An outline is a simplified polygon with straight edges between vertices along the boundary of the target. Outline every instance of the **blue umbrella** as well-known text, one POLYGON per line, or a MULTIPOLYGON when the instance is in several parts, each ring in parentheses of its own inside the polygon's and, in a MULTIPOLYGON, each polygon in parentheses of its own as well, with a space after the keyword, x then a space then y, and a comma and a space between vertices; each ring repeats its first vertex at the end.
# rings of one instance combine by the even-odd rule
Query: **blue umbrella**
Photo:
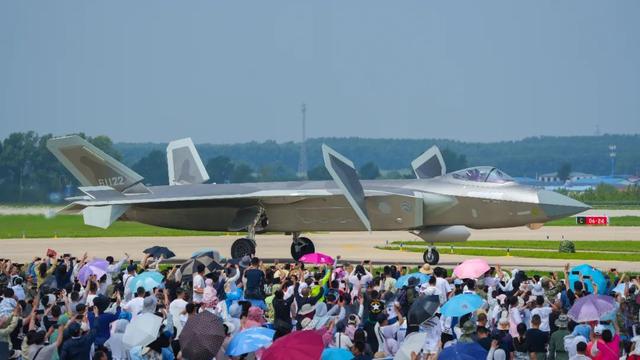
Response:
POLYGON ((487 351, 481 346, 477 343, 457 343, 454 345, 444 348, 437 358, 440 360, 465 360, 486 359, 487 355, 487 351))
POLYGON ((625 287, 625 283, 620 283, 612 289, 609 291, 612 292, 622 294, 624 293, 625 287))
POLYGON ((354 356, 350 351, 340 348, 326 348, 322 353, 321 360, 350 360, 354 358, 354 356))
POLYGON ((253 327, 235 334, 227 347, 226 354, 230 356, 238 356, 240 355, 254 352, 259 349, 270 345, 273 341, 275 330, 268 329, 263 327, 253 327))
POLYGON ((440 311, 442 315, 449 317, 459 317, 466 314, 470 313, 480 308, 483 303, 483 299, 479 296, 475 294, 462 294, 454 296, 450 299, 441 307, 440 311))
POLYGON ((589 279, 584 279, 584 283, 586 287, 589 292, 593 293, 593 289, 591 285, 592 280, 598 287, 598 293, 602 295, 606 295, 606 285, 607 283, 604 274, 600 271, 587 264, 583 264, 575 267, 570 270, 569 275, 570 288, 575 291, 575 282, 580 280, 580 275, 584 277, 586 276, 590 277, 590 282, 589 279))
POLYGON ((146 291, 150 291, 156 288, 161 288, 164 277, 161 273, 154 271, 146 271, 136 276, 131 280, 129 285, 132 292, 135 293, 138 287, 143 287, 146 291))
POLYGON ((398 278, 396 282, 396 288, 401 288, 406 285, 408 284, 408 282, 409 278, 414 277, 418 279, 418 284, 422 284, 428 282, 430 278, 430 275, 427 275, 419 272, 415 272, 410 274, 404 275, 398 278))

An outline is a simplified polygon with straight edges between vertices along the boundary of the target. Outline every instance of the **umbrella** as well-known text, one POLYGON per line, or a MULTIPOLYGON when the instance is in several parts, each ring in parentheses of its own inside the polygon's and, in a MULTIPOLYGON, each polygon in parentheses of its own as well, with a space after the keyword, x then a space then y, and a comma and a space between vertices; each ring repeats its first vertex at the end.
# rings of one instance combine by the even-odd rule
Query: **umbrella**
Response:
POLYGON ((465 360, 486 359, 487 355, 487 351, 479 344, 474 342, 475 343, 457 343, 451 346, 444 348, 437 358, 440 360, 465 360))
POLYGON ((332 264, 334 263, 334 259, 327 255, 320 253, 310 253, 303 256, 299 259, 300 262, 310 264, 332 264))
POLYGON ((350 360, 354 358, 353 354, 349 351, 345 349, 339 348, 326 348, 322 353, 321 360, 350 360))
POLYGON ((605 296, 606 290, 606 279, 603 273, 600 271, 587 264, 583 264, 575 267, 570 270, 569 275, 569 282, 571 290, 575 290, 575 282, 580 280, 580 275, 582 275, 587 291, 592 293, 594 289, 591 285, 592 280, 598 287, 598 293, 605 296), (590 277, 591 282, 587 279, 584 279, 584 277, 590 277))
POLYGON ((151 291, 155 288, 161 288, 164 277, 162 274, 156 271, 146 271, 136 276, 130 281, 129 286, 132 293, 135 293, 139 287, 143 287, 147 291, 151 291))
POLYGON ((285 336, 279 338, 268 348, 263 353, 261 360, 276 360, 285 359, 308 360, 316 360, 320 358, 324 347, 321 332, 314 330, 304 330, 302 331, 296 331, 285 336))
POLYGON ((208 311, 204 311, 189 318, 185 324, 179 338, 180 345, 185 359, 194 360, 211 360, 218 352, 225 338, 225 333, 222 319, 216 315, 208 311))
POLYGON ((427 333, 413 332, 405 337, 394 357, 394 360, 411 360, 411 353, 414 352, 418 354, 426 343, 427 333))
POLYGON ((611 296, 592 294, 587 296, 577 299, 567 314, 573 321, 580 323, 580 322, 597 321, 604 315, 614 310, 615 308, 615 299, 611 296))
POLYGON ((196 251, 192 253, 191 258, 195 258, 203 256, 208 256, 212 258, 217 262, 220 262, 221 257, 219 252, 217 250, 210 248, 204 248, 196 251))
POLYGON ((480 308, 483 303, 483 299, 479 296, 475 294, 462 294, 454 296, 450 299, 441 307, 441 311, 442 315, 449 317, 459 317, 466 314, 470 313, 480 308))
POLYGON ((145 346, 151 343, 158 337, 158 333, 162 323, 163 319, 160 317, 151 313, 144 313, 134 318, 127 327, 123 337, 123 341, 126 346, 130 348, 136 346, 145 346))
POLYGON ((79 281, 83 284, 86 284, 88 280, 91 275, 95 275, 99 279, 107 273, 108 262, 104 260, 95 259, 84 265, 79 271, 78 276, 79 281))
POLYGON ((203 264, 205 267, 205 274, 208 274, 214 271, 223 269, 223 267, 215 261, 213 257, 205 255, 199 257, 190 259, 181 265, 179 271, 181 275, 181 281, 184 282, 191 281, 194 273, 198 272, 197 271, 198 264, 203 264))
POLYGON ((430 278, 430 275, 427 275, 419 272, 415 272, 410 274, 404 275, 398 278, 396 282, 396 288, 401 288, 406 285, 408 284, 408 282, 409 278, 414 277, 418 279, 419 280, 419 284, 422 284, 428 282, 430 278))
POLYGON ((226 354, 232 356, 238 356, 244 354, 251 353, 261 348, 269 346, 273 342, 273 338, 275 334, 275 330, 262 327, 254 327, 240 332, 233 336, 226 350, 226 354))
POLYGON ((457 278, 464 279, 476 279, 480 277, 485 273, 490 270, 490 268, 486 260, 482 259, 469 259, 464 261, 460 264, 454 268, 453 273, 457 278))
POLYGON ((438 295, 423 295, 416 299, 409 310, 408 315, 408 325, 418 326, 427 320, 429 320, 436 312, 440 305, 439 299, 438 295))
POLYGON ((625 283, 620 283, 612 289, 609 291, 619 294, 624 294, 625 287, 625 283))
POLYGON ((143 253, 148 254, 156 258, 163 257, 167 259, 174 257, 175 257, 175 253, 174 253, 169 249, 167 247, 161 246, 154 246, 144 250, 143 253))

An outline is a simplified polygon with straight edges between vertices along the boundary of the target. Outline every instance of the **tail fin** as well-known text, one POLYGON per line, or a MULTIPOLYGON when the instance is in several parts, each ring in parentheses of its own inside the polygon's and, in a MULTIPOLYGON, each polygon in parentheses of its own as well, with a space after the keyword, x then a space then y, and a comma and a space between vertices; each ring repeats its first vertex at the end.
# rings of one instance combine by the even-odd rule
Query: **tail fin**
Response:
POLYGON ((434 145, 414 160, 413 160, 411 164, 415 174, 418 179, 425 179, 445 175, 446 173, 446 165, 442 155, 438 147, 434 145))
POLYGON ((75 135, 49 139, 47 142, 47 147, 52 153, 63 165, 84 186, 107 186, 121 192, 141 182, 143 177, 119 162, 79 136, 75 135))
POLYGON ((167 159, 169 179, 169 185, 179 185, 203 183, 209 180, 209 176, 197 151, 191 138, 185 138, 170 142, 167 147, 167 159))

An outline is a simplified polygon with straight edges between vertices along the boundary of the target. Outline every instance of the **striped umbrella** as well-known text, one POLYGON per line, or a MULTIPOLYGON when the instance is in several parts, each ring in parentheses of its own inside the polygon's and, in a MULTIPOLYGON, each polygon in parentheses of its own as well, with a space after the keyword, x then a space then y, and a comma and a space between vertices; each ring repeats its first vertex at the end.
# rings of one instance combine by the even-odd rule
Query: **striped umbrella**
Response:
POLYGON ((197 268, 199 264, 203 264, 205 267, 205 275, 217 270, 221 270, 224 268, 219 264, 217 263, 213 257, 206 255, 190 259, 183 263, 179 269, 180 281, 185 282, 191 281, 193 278, 193 274, 197 272, 197 268))
POLYGON ((204 311, 189 318, 185 324, 179 338, 179 342, 183 354, 183 358, 191 360, 211 360, 218 352, 225 338, 225 333, 222 319, 208 311, 204 311))

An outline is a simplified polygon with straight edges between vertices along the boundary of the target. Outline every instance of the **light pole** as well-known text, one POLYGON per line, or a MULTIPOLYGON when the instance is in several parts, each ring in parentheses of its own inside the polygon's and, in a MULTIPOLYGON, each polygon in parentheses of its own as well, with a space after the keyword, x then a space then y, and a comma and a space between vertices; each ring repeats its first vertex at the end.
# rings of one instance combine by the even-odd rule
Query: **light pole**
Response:
POLYGON ((609 154, 611 161, 611 176, 613 177, 615 173, 615 167, 616 149, 616 145, 609 145, 609 154))

